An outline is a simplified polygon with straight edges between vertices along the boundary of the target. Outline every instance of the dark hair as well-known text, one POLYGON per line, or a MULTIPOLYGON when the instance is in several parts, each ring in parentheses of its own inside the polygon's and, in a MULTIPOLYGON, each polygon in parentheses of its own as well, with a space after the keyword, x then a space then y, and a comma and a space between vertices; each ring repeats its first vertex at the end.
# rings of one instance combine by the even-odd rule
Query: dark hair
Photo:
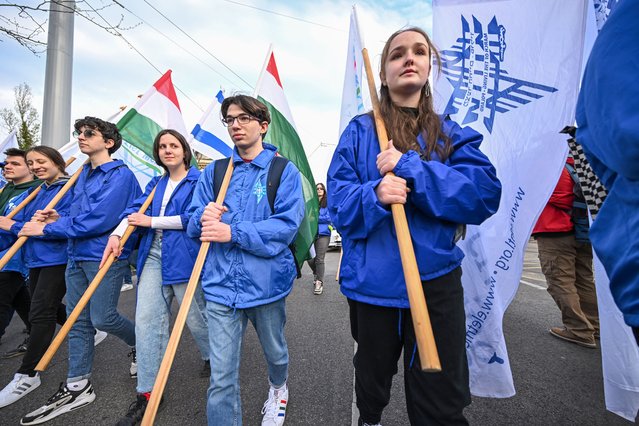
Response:
POLYGON ((26 151, 22 150, 18 148, 8 148, 8 149, 4 151, 4 155, 8 157, 9 156, 22 157, 25 161, 26 163, 26 151))
MULTIPOLYGON (((443 162, 452 153, 452 145, 450 139, 443 133, 439 116, 434 112, 433 99, 429 81, 427 81, 422 90, 418 106, 418 113, 416 117, 413 112, 395 105, 391 99, 388 86, 383 84, 380 89, 380 111, 386 125, 389 136, 393 141, 394 146, 400 151, 404 153, 411 149, 421 153, 429 160, 434 150, 443 162), (427 147, 423 152, 416 140, 416 136, 421 132, 427 147), (438 145, 438 140, 444 140, 444 146, 438 145)), ((417 27, 409 27, 393 33, 386 42, 381 55, 380 76, 381 80, 385 82, 385 65, 388 59, 390 47, 393 40, 399 35, 406 32, 415 32, 422 35, 426 40, 430 53, 435 59, 438 73, 441 69, 441 56, 425 31, 417 27)))
MULTIPOLYGON (((267 106, 256 98, 250 96, 238 94, 238 95, 231 96, 224 99, 221 106, 221 117, 225 118, 230 105, 236 105, 248 114, 258 119, 260 123, 265 122, 270 124, 271 120, 270 114, 267 106)), ((267 131, 262 134, 263 140, 266 135, 267 131)))
POLYGON ((153 157, 156 163, 162 167, 166 171, 167 175, 169 172, 168 168, 161 161, 159 155, 159 145, 161 137, 168 134, 176 138, 179 142, 182 147, 184 155, 184 160, 183 158, 184 165, 187 170, 189 169, 192 158, 192 153, 190 147, 187 142, 183 135, 177 131, 173 129, 164 129, 159 132, 156 136, 154 140, 153 147, 153 157))
POLYGON ((322 198, 319 199, 319 206, 322 208, 326 208, 327 206, 327 193, 326 188, 324 184, 320 182, 319 181, 316 185, 316 189, 317 187, 321 187, 323 190, 323 194, 322 198))
POLYGON ((84 118, 76 120, 74 124, 74 129, 79 132, 82 127, 100 131, 105 141, 113 140, 114 145, 108 149, 109 154, 112 154, 118 150, 122 143, 122 137, 116 125, 95 117, 86 116, 84 118))
POLYGON ((43 155, 53 162, 59 170, 61 172, 65 175, 67 175, 65 170, 66 166, 66 163, 61 154, 55 149, 51 147, 47 146, 34 146, 27 151, 26 154, 30 152, 35 152, 39 153, 43 155))

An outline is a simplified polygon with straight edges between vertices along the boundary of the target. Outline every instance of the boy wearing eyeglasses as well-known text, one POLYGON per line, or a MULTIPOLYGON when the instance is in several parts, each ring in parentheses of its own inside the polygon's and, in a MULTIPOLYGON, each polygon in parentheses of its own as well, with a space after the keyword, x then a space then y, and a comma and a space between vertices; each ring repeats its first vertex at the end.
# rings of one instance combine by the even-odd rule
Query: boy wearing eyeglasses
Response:
MULTIPOLYGON (((40 222, 27 222, 19 235, 30 236, 47 236, 68 239, 68 262, 65 274, 67 290, 67 314, 71 313, 98 271, 104 247, 112 230, 118 225, 120 215, 142 192, 134 175, 122 161, 112 159, 111 155, 121 146, 122 138, 115 124, 88 116, 76 121, 74 126, 80 150, 90 158, 84 166, 75 185, 69 216, 60 216, 54 209, 37 211, 36 217, 40 222)), ((21 425, 39 424, 93 402, 96 396, 90 381, 94 352, 94 336, 96 328, 118 337, 132 348, 133 360, 131 371, 132 378, 138 370, 135 364, 135 331, 133 323, 118 312, 117 307, 124 272, 128 265, 126 260, 135 241, 130 240, 125 246, 120 259, 114 262, 69 333, 69 354, 67 379, 45 405, 22 418, 21 425)))
POLYGON ((290 292, 297 272, 293 257, 289 247, 305 214, 300 174, 292 162, 288 161, 283 170, 272 208, 267 198, 268 174, 278 150, 270 144, 262 143, 270 122, 270 113, 263 103, 249 96, 238 95, 224 99, 221 107, 222 119, 235 145, 232 157, 233 172, 223 204, 216 204, 214 162, 203 171, 197 184, 189 211, 191 217, 187 231, 189 235, 211 244, 202 275, 202 285, 207 303, 207 313, 211 354, 211 382, 208 390, 207 417, 209 425, 241 424, 242 414, 239 381, 239 369, 242 340, 249 319, 255 328, 267 361, 270 388, 268 398, 264 405, 262 425, 283 425, 288 397, 287 379, 288 373, 288 350, 284 334, 285 315, 285 298, 290 292))

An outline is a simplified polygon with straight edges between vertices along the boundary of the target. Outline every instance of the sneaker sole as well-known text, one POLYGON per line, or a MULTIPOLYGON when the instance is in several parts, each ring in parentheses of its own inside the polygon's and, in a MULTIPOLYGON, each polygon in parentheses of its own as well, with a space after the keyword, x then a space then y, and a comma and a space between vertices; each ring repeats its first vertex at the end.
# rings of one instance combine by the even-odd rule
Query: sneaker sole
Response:
POLYGON ((34 385, 33 385, 26 390, 17 398, 11 401, 3 403, 4 402, 0 402, 0 408, 2 408, 10 405, 18 401, 31 392, 36 389, 41 385, 41 382, 34 385))
POLYGON ((19 424, 26 426, 31 425, 35 425, 45 423, 61 415, 81 408, 91 403, 95 400, 96 396, 93 391, 90 395, 84 398, 82 402, 76 405, 67 405, 60 407, 57 411, 55 410, 50 413, 44 417, 36 419, 30 422, 24 422, 22 418, 19 424))
POLYGON ((549 330, 549 333, 553 336, 562 340, 576 344, 586 348, 595 349, 597 348, 596 343, 590 343, 584 342, 566 337, 554 332, 555 331, 549 330))
POLYGON ((12 353, 14 352, 9 353, 5 353, 2 357, 2 359, 8 359, 20 356, 22 356, 26 353, 26 349, 23 351, 18 352, 12 353))

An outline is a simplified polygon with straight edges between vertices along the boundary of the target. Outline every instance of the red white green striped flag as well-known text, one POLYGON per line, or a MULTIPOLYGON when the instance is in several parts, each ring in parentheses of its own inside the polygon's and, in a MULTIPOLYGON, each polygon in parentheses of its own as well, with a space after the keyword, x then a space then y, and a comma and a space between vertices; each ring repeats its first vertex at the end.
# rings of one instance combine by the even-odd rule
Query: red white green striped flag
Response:
POLYGON ((122 146, 113 156, 122 159, 135 174, 142 187, 154 176, 161 174, 163 170, 154 162, 152 149, 154 138, 160 130, 170 128, 178 131, 184 136, 188 135, 183 119, 179 104, 171 78, 171 70, 168 70, 138 101, 116 124, 124 140, 122 146))
POLYGON ((266 104, 271 115, 271 125, 264 141, 277 147, 279 152, 295 164, 300 171, 305 204, 305 217, 299 229, 295 243, 296 249, 295 257, 300 268, 308 255, 318 230, 318 212, 319 206, 314 179, 302 144, 296 129, 281 82, 272 51, 269 49, 267 60, 256 89, 256 93, 259 100, 266 104))

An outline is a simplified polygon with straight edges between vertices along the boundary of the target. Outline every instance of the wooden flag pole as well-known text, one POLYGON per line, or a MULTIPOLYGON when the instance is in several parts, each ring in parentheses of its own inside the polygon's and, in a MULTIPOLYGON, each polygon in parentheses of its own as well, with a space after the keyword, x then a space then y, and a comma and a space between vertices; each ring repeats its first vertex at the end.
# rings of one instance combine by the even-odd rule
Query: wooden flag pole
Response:
MULTIPOLYGON (((403 204, 392 204, 391 209, 399 246, 400 255, 405 279, 419 355, 422 370, 429 372, 441 372, 441 366, 423 290, 407 220, 403 204)), ((367 48, 363 48, 362 52, 368 83, 378 139, 381 151, 388 149, 388 138, 384 122, 380 112, 380 107, 367 48)), ((385 175, 394 175, 391 171, 385 175)))
MULTIPOLYGON (((36 371, 44 371, 59 348, 79 316, 88 303, 94 293, 116 258, 112 252, 99 270, 72 311, 45 353, 35 368, 36 371)), ((129 224, 120 240, 120 249, 122 249, 129 238, 136 228, 135 226, 129 224)), ((147 209, 153 200, 157 185, 151 192, 140 208, 138 212, 143 214, 147 209)))
MULTIPOLYGON (((83 168, 81 166, 67 182, 47 205, 44 210, 53 209, 56 205, 64 196, 76 182, 83 168)), ((20 236, 14 243, 7 251, 4 256, 0 260, 0 270, 2 270, 11 259, 24 244, 25 244, 29 237, 25 236, 20 236)))
MULTIPOLYGON (((193 270, 191 275, 170 336, 164 356, 161 363, 141 425, 144 426, 149 426, 153 425, 162 396, 185 324, 192 300, 199 281, 201 272, 210 246, 210 242, 202 242, 193 270)), ((225 173, 219 192, 216 199, 216 203, 223 204, 225 197, 231 179, 233 168, 233 162, 231 157, 225 173)))
MULTIPOLYGON (((6 217, 9 219, 11 219, 20 211, 34 199, 41 190, 42 186, 40 186, 30 193, 18 206, 16 206, 6 217)), ((66 162, 65 167, 67 167, 77 159, 74 157, 70 157, 66 162)))

